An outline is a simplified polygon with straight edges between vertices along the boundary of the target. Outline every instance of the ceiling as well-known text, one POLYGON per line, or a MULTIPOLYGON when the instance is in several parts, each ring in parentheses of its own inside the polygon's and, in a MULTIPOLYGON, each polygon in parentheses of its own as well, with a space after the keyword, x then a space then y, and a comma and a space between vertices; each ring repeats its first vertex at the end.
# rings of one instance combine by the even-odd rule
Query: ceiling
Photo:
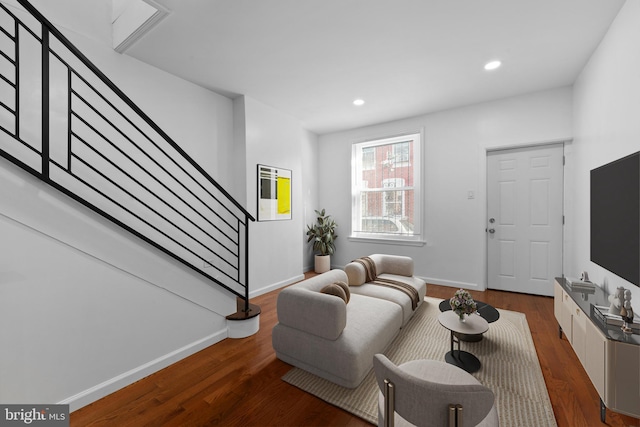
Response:
POLYGON ((207 0, 155 0, 171 11, 170 15, 128 49, 128 55, 231 98, 244 95, 299 119, 305 128, 318 134, 324 134, 572 84, 601 40, 625 0, 207 0), (485 71, 483 65, 491 59, 500 59, 504 65, 495 71, 485 71), (358 108, 351 103, 361 97, 366 103, 358 108))

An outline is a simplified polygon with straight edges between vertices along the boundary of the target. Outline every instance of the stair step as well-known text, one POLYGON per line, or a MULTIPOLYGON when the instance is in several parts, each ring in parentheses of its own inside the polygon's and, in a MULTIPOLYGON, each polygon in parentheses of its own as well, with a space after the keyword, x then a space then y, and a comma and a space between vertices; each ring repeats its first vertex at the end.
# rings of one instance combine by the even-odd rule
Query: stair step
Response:
POLYGON ((227 316, 226 319, 229 320, 245 320, 253 318, 259 316, 261 312, 260 306, 253 304, 249 303, 249 310, 245 312, 245 301, 241 298, 237 298, 237 312, 227 316))

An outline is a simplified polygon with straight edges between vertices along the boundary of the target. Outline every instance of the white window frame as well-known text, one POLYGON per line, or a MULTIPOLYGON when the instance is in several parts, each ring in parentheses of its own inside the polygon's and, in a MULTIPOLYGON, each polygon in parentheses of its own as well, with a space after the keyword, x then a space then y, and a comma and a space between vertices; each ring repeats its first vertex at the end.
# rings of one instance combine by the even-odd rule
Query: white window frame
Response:
MULTIPOLYGON (((421 246, 425 244, 422 233, 423 224, 422 209, 423 196, 422 191, 422 151, 423 131, 404 133, 400 135, 391 137, 373 138, 352 144, 352 217, 350 241, 362 241, 421 246), (366 186, 366 182, 362 180, 363 163, 362 158, 362 149, 406 141, 411 138, 414 142, 413 151, 413 166, 414 214, 413 235, 370 233, 358 231, 361 227, 362 215, 362 195, 366 186)), ((403 197, 402 204, 408 203, 403 197)), ((406 162, 401 163, 406 166, 406 162)))
MULTIPOLYGON (((382 184, 383 184, 382 189, 388 188, 393 190, 389 191, 382 191, 383 196, 382 213, 382 217, 387 216, 389 208, 388 209, 389 204, 388 204, 386 199, 387 193, 395 191, 395 189, 404 187, 404 180, 401 178, 393 178, 389 179, 383 179, 382 184)), ((406 205, 406 201, 403 194, 401 201, 402 206, 401 211, 405 214, 406 205)))

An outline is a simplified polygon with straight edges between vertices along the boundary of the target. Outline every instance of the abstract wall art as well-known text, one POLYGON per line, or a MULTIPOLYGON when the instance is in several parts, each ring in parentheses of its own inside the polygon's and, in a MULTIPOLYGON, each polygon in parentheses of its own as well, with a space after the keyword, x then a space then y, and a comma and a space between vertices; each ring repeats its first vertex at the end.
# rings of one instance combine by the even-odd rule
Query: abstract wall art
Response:
POLYGON ((291 220, 291 182, 292 174, 291 170, 263 165, 257 164, 258 190, 258 221, 291 220))

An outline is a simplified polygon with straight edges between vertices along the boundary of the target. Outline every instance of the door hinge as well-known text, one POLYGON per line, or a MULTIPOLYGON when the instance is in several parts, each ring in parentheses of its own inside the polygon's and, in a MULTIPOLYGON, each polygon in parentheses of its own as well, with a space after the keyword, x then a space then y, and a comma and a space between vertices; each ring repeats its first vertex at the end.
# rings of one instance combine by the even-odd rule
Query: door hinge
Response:
POLYGON ((566 165, 566 158, 563 154, 563 166, 566 165))
POLYGON ((563 214, 562 219, 562 224, 565 225, 565 217, 563 214))

